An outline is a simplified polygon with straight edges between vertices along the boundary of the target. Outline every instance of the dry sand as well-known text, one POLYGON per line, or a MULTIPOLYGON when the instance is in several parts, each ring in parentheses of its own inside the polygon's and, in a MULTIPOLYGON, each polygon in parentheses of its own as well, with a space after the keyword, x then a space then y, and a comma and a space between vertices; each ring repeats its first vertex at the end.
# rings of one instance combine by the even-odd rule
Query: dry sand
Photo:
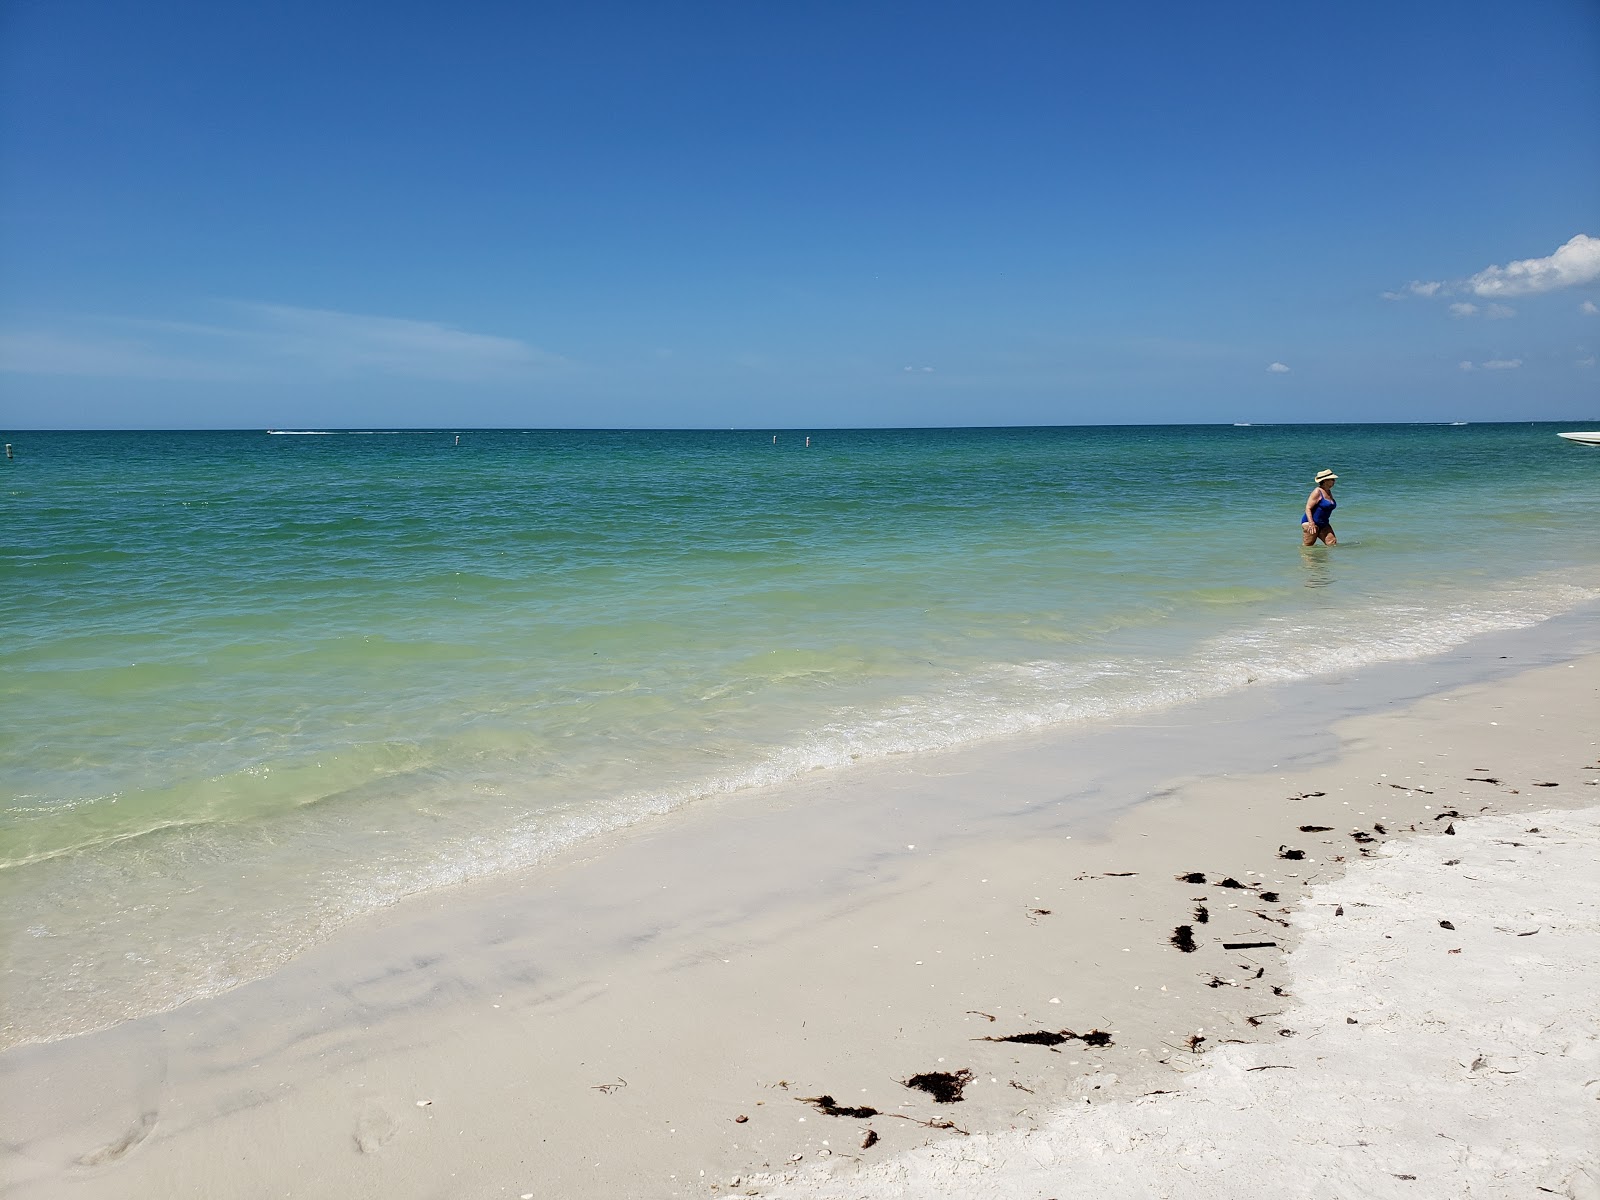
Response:
POLYGON ((837 1175, 803 1183, 817 1195, 1065 1196, 1094 1194, 1408 1196, 1583 1194, 1580 1155, 1595 1144, 1593 817, 1581 812, 1501 817, 1600 801, 1600 657, 1588 656, 1323 726, 1320 719, 1363 708, 1346 691, 1310 686, 995 752, 926 757, 692 811, 639 830, 594 859, 418 901, 334 939, 268 979, 158 1017, 0 1056, 7 1194, 19 1197, 660 1197, 766 1193, 819 1164, 837 1175), (939 1071, 973 1071, 961 1102, 941 1103, 899 1081, 939 1071), (1113 1043, 1046 1046, 979 1039, 1099 1030, 1113 1043), (880 1110, 870 1119, 824 1115, 803 1097, 880 1110), (1187 925, 1195 952, 1171 944, 1187 925))
POLYGON ((1281 1041, 1234 1044, 1214 1030, 1193 1056, 1200 1069, 1140 1099, 1060 1110, 1037 1128, 953 1138, 833 1177, 817 1170, 753 1176, 746 1193, 807 1200, 973 1197, 1283 1197, 1370 1198, 1559 1196, 1579 1200, 1600 1197, 1600 909, 1600 808, 1486 816, 1460 825, 1455 838, 1428 836, 1394 843, 1338 881, 1317 885, 1292 915, 1303 942, 1288 958, 1291 994, 1259 1016, 1281 1041))

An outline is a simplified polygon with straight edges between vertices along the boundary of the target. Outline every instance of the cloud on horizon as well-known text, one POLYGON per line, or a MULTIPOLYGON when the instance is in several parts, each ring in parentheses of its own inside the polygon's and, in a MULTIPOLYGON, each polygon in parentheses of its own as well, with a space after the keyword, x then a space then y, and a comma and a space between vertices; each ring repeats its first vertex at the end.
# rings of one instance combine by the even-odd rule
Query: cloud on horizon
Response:
POLYGON ((236 302, 224 306, 237 318, 230 322, 205 323, 131 318, 107 318, 78 321, 66 329, 0 331, 0 371, 27 374, 182 380, 270 378, 291 374, 329 376, 380 375, 462 383, 522 380, 568 364, 567 360, 517 339, 468 331, 438 322, 273 304, 236 302))
POLYGON ((1291 368, 1282 362, 1274 361, 1267 366, 1266 370, 1270 373, 1282 374, 1291 372, 1291 368))

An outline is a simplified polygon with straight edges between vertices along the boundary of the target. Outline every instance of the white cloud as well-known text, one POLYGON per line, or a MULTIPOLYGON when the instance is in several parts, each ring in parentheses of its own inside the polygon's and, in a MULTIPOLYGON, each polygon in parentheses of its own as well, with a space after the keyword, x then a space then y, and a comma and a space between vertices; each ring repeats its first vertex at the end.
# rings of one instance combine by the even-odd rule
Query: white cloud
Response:
POLYGON ((193 359, 165 351, 140 338, 93 336, 35 330, 19 330, 0 333, 0 371, 19 374, 103 378, 189 380, 221 380, 241 377, 242 372, 231 364, 193 359))
POLYGON ((916 367, 907 365, 902 369, 906 372, 921 373, 933 373, 935 368, 928 366, 916 367))
POLYGON ((378 374, 455 382, 518 380, 566 363, 563 359, 517 339, 470 332, 437 322, 272 304, 240 303, 226 306, 235 318, 230 322, 203 323, 135 318, 109 318, 81 321, 68 331, 23 330, 0 334, 0 369, 23 373, 130 378, 213 379, 315 374, 324 375, 378 374))
POLYGON ((1452 316, 1458 318, 1464 318, 1476 315, 1479 311, 1478 306, 1465 302, 1457 302, 1449 305, 1449 310, 1452 316))
POLYGON ((1401 291, 1386 291, 1381 294, 1383 299, 1396 300, 1403 299, 1413 295, 1431 298, 1437 294, 1444 286, 1442 282, 1429 282, 1413 280, 1401 291))
POLYGON ((1463 371, 1471 371, 1475 369, 1474 364, 1469 360, 1463 360, 1458 363, 1459 369, 1463 371))
POLYGON ((1597 306, 1593 300, 1585 300, 1579 306, 1580 311, 1589 315, 1595 315, 1600 314, 1600 306, 1597 306))
POLYGON ((1524 362, 1521 358, 1515 359, 1493 359, 1485 361, 1481 364, 1484 370, 1506 370, 1519 368, 1524 362))
POLYGON ((1472 292, 1481 297, 1503 297, 1543 293, 1600 279, 1600 238, 1578 233, 1548 257, 1517 260, 1503 266, 1491 266, 1471 277, 1467 282, 1472 292))
POLYGON ((1516 316, 1516 310, 1509 306, 1496 303, 1490 303, 1484 308, 1484 313, 1487 318, 1492 320, 1499 319, 1507 319, 1516 316))
POLYGON ((1291 368, 1281 362, 1275 361, 1267 366, 1266 370, 1271 373, 1289 373, 1291 368))
POLYGON ((561 359, 516 339, 469 332, 436 322, 268 304, 248 304, 237 306, 257 327, 262 343, 278 356, 303 360, 334 372, 371 372, 445 380, 472 381, 526 374, 529 370, 561 363, 561 359))
POLYGON ((1596 358, 1593 354, 1589 356, 1576 360, 1575 366, 1582 368, 1593 368, 1596 364, 1596 358))

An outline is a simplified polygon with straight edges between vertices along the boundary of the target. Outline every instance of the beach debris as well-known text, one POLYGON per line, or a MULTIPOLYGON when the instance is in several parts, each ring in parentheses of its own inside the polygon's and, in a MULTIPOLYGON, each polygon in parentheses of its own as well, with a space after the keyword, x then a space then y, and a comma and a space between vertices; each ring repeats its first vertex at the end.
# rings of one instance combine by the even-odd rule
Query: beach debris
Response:
POLYGON ((1274 941, 1252 941, 1248 942, 1223 943, 1223 948, 1231 950, 1240 949, 1267 948, 1276 948, 1278 944, 1274 941))
POLYGON ((1540 827, 1532 827, 1524 831, 1527 833, 1534 834, 1540 832, 1540 827))
POLYGON ((1191 872, 1183 875, 1176 876, 1177 881, 1192 884, 1206 884, 1206 875, 1202 872, 1191 872))
POLYGON ((1214 975, 1206 985, 1213 989, 1225 986, 1238 986, 1231 981, 1223 979, 1214 975))
POLYGON ((1285 997, 1289 994, 1280 986, 1274 985, 1272 988, 1274 995, 1281 997, 1285 997))
POLYGON ((1555 782, 1535 782, 1532 786, 1546 788, 1559 786, 1559 784, 1555 782))
POLYGON ((1036 924, 1040 917, 1052 915, 1052 910, 1040 908, 1034 908, 1026 910, 1026 914, 1031 921, 1036 924))
POLYGON ((1417 1176, 1413 1174, 1397 1173, 1391 1173, 1395 1179, 1413 1181, 1417 1179, 1417 1176))
POLYGON ((744 1114, 740 1114, 734 1118, 734 1123, 748 1123, 748 1116, 744 1114))
POLYGON ((1282 1028, 1277 1031, 1280 1037, 1292 1037, 1296 1035, 1294 1030, 1287 1028, 1282 1028))
POLYGON ((967 1015, 976 1015, 984 1017, 991 1022, 995 1022, 997 1018, 991 1014, 977 1010, 967 1010, 967 1015))
POLYGON ((415 1106, 419 1108, 423 1108, 431 1106, 433 1102, 431 1099, 422 1099, 415 1102, 415 1106))
POLYGON ((1191 953, 1196 951, 1198 947, 1193 938, 1192 925, 1180 925, 1175 928, 1173 933, 1169 939, 1170 943, 1184 953, 1191 953))
POLYGON ((879 1136, 876 1131, 869 1128, 866 1132, 861 1144, 861 1149, 869 1149, 878 1142, 879 1136))
POLYGON ((797 1098, 800 1102, 808 1104, 824 1115, 865 1119, 880 1115, 879 1110, 866 1106, 847 1106, 839 1105, 831 1094, 823 1094, 815 1097, 805 1098, 797 1098))
POLYGON ((1284 846, 1280 846, 1278 852, 1277 857, 1292 861, 1298 861, 1305 859, 1305 852, 1297 849, 1290 849, 1284 846))
POLYGON ((1289 928, 1289 922, 1258 910, 1246 910, 1262 919, 1279 925, 1285 928, 1289 928))
POLYGON ((617 1082, 598 1085, 592 1085, 591 1090, 598 1090, 607 1095, 628 1086, 625 1079, 618 1077, 617 1082))
POLYGON ((1325 797, 1326 793, 1321 791, 1312 791, 1306 792, 1288 798, 1291 800, 1296 800, 1325 797))
POLYGON ((1447 825, 1443 832, 1444 834, 1454 836, 1456 833, 1453 823, 1447 825))
POLYGON ((975 1040, 1021 1044, 1038 1045, 1053 1048, 1073 1039, 1091 1047, 1105 1047, 1113 1044, 1110 1032, 1097 1029, 1081 1034, 1069 1030, 1051 1031, 1043 1030, 1000 1037, 988 1036, 975 1040))
POLYGON ((1356 830, 1351 832, 1350 836, 1359 843, 1366 844, 1375 842, 1376 838, 1362 830, 1356 830))
POLYGON ((1458 859, 1445 860, 1443 865, 1448 866, 1459 865, 1462 860, 1458 859))
POLYGON ((1463 814, 1452 808, 1441 811, 1433 817, 1435 821, 1442 819, 1464 819, 1463 814))
POLYGON ((1337 918, 1344 915, 1344 908, 1342 904, 1336 905, 1334 914, 1337 918))
POLYGON ((1375 823, 1373 827, 1374 831, 1380 835, 1387 835, 1388 831, 1386 827, 1380 823, 1375 823))
POLYGON ((1007 1082, 1011 1087, 1029 1094, 1035 1094, 1033 1089, 1027 1087, 1015 1080, 1011 1080, 1007 1082))
POLYGON ((900 1119, 904 1119, 927 1128, 953 1131, 969 1137, 971 1132, 961 1128, 947 1118, 936 1118, 929 1120, 923 1120, 912 1117, 906 1114, 893 1113, 885 1115, 900 1119))
POLYGON ((926 1092, 941 1104, 955 1103, 963 1100, 962 1091, 974 1078, 972 1070, 963 1069, 956 1072, 937 1071, 918 1074, 900 1082, 905 1087, 926 1092))
POLYGON ((1299 827, 1299 831, 1305 833, 1314 833, 1331 831, 1332 827, 1313 825, 1303 825, 1299 827))
POLYGON ((1448 930, 1454 931, 1456 928, 1453 923, 1448 920, 1440 920, 1438 923, 1441 928, 1448 930))
POLYGON ((1107 877, 1129 877, 1136 876, 1139 872, 1103 872, 1102 874, 1107 877))
POLYGON ((1359 1023, 1355 1018, 1347 1016, 1345 1020, 1347 1024, 1355 1025, 1359 1023))
POLYGON ((1254 1067, 1246 1068, 1247 1071, 1263 1071, 1269 1069, 1297 1069, 1293 1066, 1288 1064, 1268 1064, 1254 1067))
POLYGON ((1204 1035, 1195 1034, 1189 1036, 1185 1043, 1188 1050, 1193 1053, 1199 1053, 1202 1045, 1207 1039, 1204 1035))
POLYGON ((1259 893, 1259 897, 1263 902, 1270 903, 1277 903, 1280 898, 1278 893, 1273 891, 1263 891, 1259 893))
POLYGON ((1435 793, 1428 789, 1406 785, 1391 783, 1387 786, 1400 790, 1430 795, 1435 793))
POLYGON ((1246 886, 1230 876, 1225 878, 1214 886, 1235 889, 1246 890, 1246 886))
POLYGON ((1259 967, 1252 979, 1260 979, 1264 975, 1265 967, 1259 967))
POLYGON ((1541 932, 1539 928, 1534 930, 1525 932, 1517 933, 1516 936, 1521 937, 1529 937, 1541 932))
POLYGON ((1193 914, 1194 921, 1199 924, 1207 924, 1209 921, 1209 911, 1205 904, 1201 903, 1196 905, 1193 914))
POLYGON ((1480 777, 1467 777, 1468 781, 1478 781, 1485 782, 1496 785, 1499 785, 1502 781, 1497 778, 1488 775, 1480 777))

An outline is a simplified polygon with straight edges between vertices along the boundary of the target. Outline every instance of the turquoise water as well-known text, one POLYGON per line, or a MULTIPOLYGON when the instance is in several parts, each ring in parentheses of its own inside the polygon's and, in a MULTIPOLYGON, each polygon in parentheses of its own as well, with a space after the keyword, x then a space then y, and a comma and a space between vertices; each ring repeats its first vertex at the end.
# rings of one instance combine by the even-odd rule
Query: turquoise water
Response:
POLYGON ((0 854, 7 981, 2 1042, 58 1036, 174 1005, 260 975, 353 918, 410 893, 528 864, 656 812, 826 768, 1167 705, 1244 686, 1440 651, 1477 633, 1531 624, 1600 595, 1592 503, 1600 453, 1560 442, 1553 426, 1462 426, 1087 428, 812 432, 682 432, 462 431, 269 436, 265 433, 20 433, 3 471, 0 854), (1297 520, 1313 472, 1327 465, 1340 472, 1337 549, 1300 549, 1297 520))

